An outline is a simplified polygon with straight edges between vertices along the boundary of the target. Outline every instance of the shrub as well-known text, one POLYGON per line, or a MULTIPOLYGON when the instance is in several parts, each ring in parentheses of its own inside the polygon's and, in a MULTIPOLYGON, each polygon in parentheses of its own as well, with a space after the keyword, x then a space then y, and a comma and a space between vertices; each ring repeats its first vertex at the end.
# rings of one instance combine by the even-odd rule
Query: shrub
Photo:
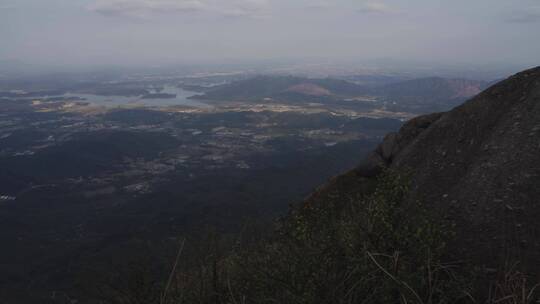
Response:
POLYGON ((362 197, 350 197, 346 202, 329 199, 322 205, 311 205, 298 208, 285 220, 275 240, 238 258, 242 271, 237 282, 238 292, 247 298, 249 303, 446 303, 463 298, 467 293, 451 266, 442 262, 447 241, 452 235, 450 227, 436 220, 421 203, 407 200, 409 181, 407 174, 389 171, 380 176, 376 188, 369 194, 362 197))

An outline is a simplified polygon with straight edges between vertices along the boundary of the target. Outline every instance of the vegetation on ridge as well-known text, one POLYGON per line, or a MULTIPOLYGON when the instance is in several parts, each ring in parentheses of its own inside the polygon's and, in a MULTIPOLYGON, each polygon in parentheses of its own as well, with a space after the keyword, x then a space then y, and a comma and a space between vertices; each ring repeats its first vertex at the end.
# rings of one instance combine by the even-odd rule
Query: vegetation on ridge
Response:
MULTIPOLYGON (((124 290, 115 289, 106 303, 303 303, 474 303, 477 293, 473 268, 469 269, 462 264, 450 263, 447 255, 447 244, 454 236, 452 224, 439 221, 422 203, 405 200, 409 187, 408 174, 387 170, 379 176, 372 192, 360 197, 350 197, 348 201, 328 199, 324 205, 304 205, 297 207, 283 220, 274 235, 265 242, 222 240, 215 233, 203 240, 182 242, 175 262, 170 266, 169 275, 153 280, 135 268, 129 269, 132 273, 115 279, 127 278, 130 282, 124 290), (198 252, 188 248, 195 243, 200 243, 198 252), (132 294, 146 291, 144 300, 132 294), (151 288, 146 287, 148 282, 152 282, 151 288)), ((501 272, 497 282, 493 283, 484 299, 489 303, 534 303, 536 288, 528 285, 526 275, 514 269, 501 272)), ((242 236, 246 237, 256 232, 250 231, 242 236)), ((259 234, 254 240, 262 239, 259 234)))
POLYGON ((260 251, 241 257, 246 266, 241 269, 247 269, 241 287, 249 302, 260 303, 260 299, 269 299, 264 303, 357 303, 361 302, 380 303, 443 303, 466 296, 463 285, 449 265, 443 263, 446 240, 452 237, 450 227, 434 221, 425 208, 418 202, 411 204, 405 202, 404 198, 408 190, 407 176, 396 172, 385 172, 378 180, 377 186, 373 192, 363 197, 352 197, 346 202, 328 200, 324 206, 306 205, 294 211, 279 230, 279 236, 276 241, 264 246, 260 251))

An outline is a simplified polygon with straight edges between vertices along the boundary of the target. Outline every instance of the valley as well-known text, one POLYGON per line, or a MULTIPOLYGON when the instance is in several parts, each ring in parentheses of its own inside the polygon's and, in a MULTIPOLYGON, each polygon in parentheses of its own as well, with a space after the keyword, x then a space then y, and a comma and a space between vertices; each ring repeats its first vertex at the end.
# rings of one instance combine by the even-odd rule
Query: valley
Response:
MULTIPOLYGON (((10 296, 22 297, 21 293, 29 283, 34 291, 31 297, 43 298, 53 291, 73 292, 78 289, 73 284, 87 266, 97 267, 107 261, 121 260, 120 252, 132 247, 135 240, 157 243, 208 229, 215 229, 221 233, 238 233, 251 220, 267 223, 287 212, 289 204, 300 201, 325 180, 353 166, 377 144, 387 132, 396 131, 410 114, 385 112, 322 104, 312 105, 267 102, 199 101, 182 100, 181 104, 157 106, 151 98, 146 105, 118 102, 114 95, 101 97, 97 103, 84 94, 40 97, 44 92, 21 91, 14 93, 4 93, 0 113, 0 242, 9 245, 0 254, 0 269, 6 276, 0 282, 10 296), (96 248, 94 252, 82 254, 83 248, 96 248)), ((158 82, 129 88, 138 91, 160 86, 158 82)), ((108 91, 116 95, 127 89, 124 83, 115 89, 108 85, 108 91)), ((64 89, 47 89, 59 93, 64 89)))
POLYGON ((430 108, 447 108, 476 91, 447 80, 425 80, 391 83, 385 77, 362 78, 364 85, 338 79, 315 79, 287 76, 206 76, 195 78, 179 75, 162 78, 144 76, 104 77, 61 78, 52 80, 21 80, 0 93, 0 241, 9 245, 0 255, 0 270, 7 275, 0 282, 10 297, 21 298, 27 285, 32 287, 31 299, 46 298, 53 291, 84 297, 76 283, 89 268, 104 267, 108 263, 121 263, 124 251, 157 246, 170 247, 182 237, 193 237, 215 231, 221 235, 236 235, 257 223, 253 229, 269 229, 273 220, 285 214, 290 206, 297 204, 328 179, 358 165, 382 140, 387 133, 397 131, 405 121, 430 108), (386 92, 391 84, 397 91, 394 99, 379 92, 386 92), (422 101, 413 104, 399 95, 422 101))

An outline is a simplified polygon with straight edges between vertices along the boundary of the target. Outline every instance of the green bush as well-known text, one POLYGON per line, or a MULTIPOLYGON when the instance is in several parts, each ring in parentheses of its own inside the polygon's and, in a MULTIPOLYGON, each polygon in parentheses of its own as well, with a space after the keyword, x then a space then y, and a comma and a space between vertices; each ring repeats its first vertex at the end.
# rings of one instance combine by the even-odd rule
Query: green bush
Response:
POLYGON ((442 263, 447 240, 452 237, 452 228, 438 221, 418 202, 409 202, 406 198, 409 185, 407 174, 389 171, 381 175, 373 192, 363 197, 352 197, 345 201, 329 199, 322 205, 309 205, 298 208, 284 221, 276 239, 238 258, 240 273, 236 282, 237 292, 247 299, 248 303, 446 303, 463 299, 468 293, 450 266, 442 263))

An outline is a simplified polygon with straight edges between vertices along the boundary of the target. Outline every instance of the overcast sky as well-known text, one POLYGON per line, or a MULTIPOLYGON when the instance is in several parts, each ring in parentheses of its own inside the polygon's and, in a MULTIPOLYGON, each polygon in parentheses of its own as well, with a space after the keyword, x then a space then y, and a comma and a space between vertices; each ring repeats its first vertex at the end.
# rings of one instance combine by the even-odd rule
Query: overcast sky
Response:
POLYGON ((359 60, 383 58, 405 61, 433 61, 446 63, 511 64, 540 65, 540 0, 291 0, 0 0, 0 61, 18 60, 26 63, 60 65, 85 65, 102 64, 145 65, 156 64, 268 60, 283 58, 317 58, 359 60))

